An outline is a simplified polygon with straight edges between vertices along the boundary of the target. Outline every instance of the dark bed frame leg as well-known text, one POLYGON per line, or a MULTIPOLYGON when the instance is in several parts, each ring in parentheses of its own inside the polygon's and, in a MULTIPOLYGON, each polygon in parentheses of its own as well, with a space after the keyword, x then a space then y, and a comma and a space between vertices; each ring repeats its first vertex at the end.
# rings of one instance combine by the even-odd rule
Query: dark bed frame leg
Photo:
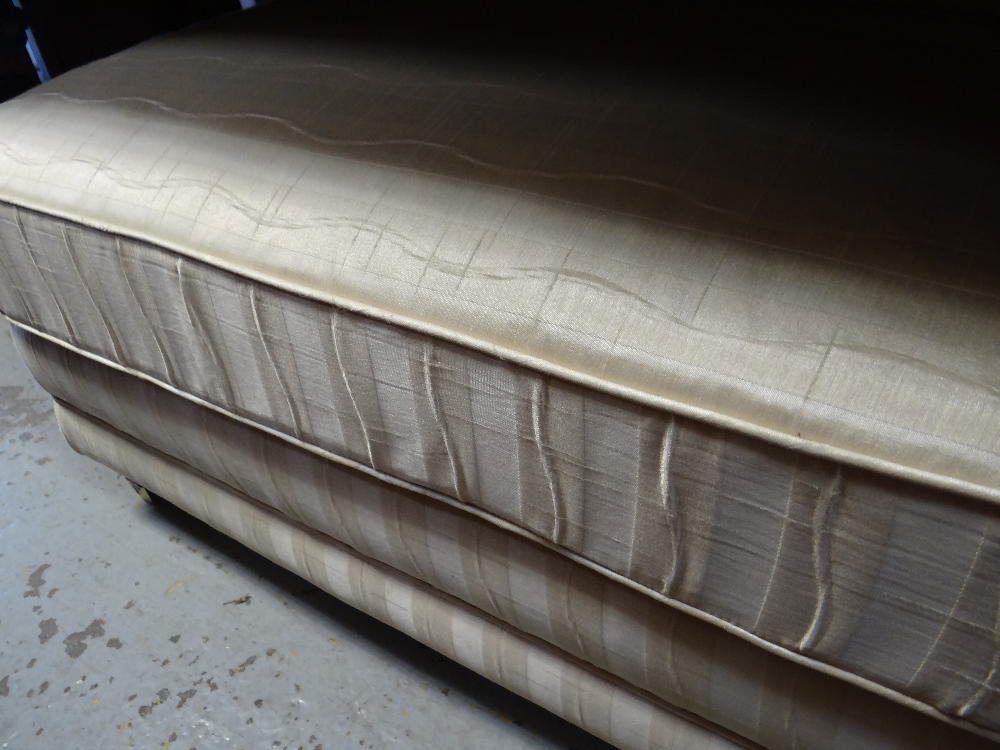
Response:
POLYGON ((155 506, 166 502, 163 498, 131 480, 126 478, 126 480, 136 492, 147 504, 155 506))

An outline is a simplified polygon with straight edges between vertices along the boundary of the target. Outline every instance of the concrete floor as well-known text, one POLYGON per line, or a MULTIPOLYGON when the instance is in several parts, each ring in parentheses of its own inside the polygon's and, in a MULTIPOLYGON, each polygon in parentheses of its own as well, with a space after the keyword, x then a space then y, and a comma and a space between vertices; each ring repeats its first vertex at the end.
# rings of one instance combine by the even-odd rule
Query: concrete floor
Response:
POLYGON ((114 471, 72 452, 57 430, 48 395, 35 384, 13 349, 6 322, 0 323, 0 748, 292 748, 326 748, 605 748, 609 746, 322 592, 169 505, 148 507, 114 471))

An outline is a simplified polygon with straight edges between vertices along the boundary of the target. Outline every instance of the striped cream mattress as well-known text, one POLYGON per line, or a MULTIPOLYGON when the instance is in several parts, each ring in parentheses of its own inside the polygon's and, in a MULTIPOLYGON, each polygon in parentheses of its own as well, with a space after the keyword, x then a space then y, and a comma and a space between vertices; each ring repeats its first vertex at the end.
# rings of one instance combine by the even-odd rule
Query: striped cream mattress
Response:
POLYGON ((907 145, 823 113, 794 111, 583 65, 495 58, 339 37, 320 5, 280 3, 158 39, 69 73, 0 106, 0 303, 32 372, 56 398, 60 424, 72 444, 325 588, 622 747, 913 748, 990 746, 1000 738, 1000 263, 996 256, 998 186, 973 153, 941 138, 907 145), (301 26, 319 31, 302 40, 277 31, 301 26))

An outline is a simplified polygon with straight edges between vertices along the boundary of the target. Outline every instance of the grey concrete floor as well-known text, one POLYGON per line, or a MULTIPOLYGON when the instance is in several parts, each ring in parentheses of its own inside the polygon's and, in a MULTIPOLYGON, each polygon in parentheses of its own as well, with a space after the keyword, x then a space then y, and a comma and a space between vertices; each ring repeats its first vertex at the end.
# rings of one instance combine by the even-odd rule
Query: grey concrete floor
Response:
POLYGON ((6 322, 0 323, 0 748, 289 748, 555 748, 605 748, 609 746, 320 591, 170 505, 152 507, 142 503, 120 475, 72 451, 57 430, 48 396, 33 380, 14 351, 6 322))

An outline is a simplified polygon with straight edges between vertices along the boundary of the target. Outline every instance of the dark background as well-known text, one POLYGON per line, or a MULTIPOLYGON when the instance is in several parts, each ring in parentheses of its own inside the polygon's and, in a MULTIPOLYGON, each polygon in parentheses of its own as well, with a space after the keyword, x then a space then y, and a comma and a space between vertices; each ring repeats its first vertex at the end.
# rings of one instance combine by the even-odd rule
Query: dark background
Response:
POLYGON ((124 49, 152 36, 184 27, 201 20, 227 12, 240 10, 240 0, 19 0, 20 8, 16 7, 14 0, 0 0, 0 21, 3 27, 0 39, 0 101, 9 98, 39 83, 38 74, 25 46, 26 28, 30 27, 50 77, 54 76, 94 60, 124 49))
MULTIPOLYGON (((272 30, 276 33, 317 34, 389 39, 411 44, 443 46, 491 53, 586 58, 596 63, 632 67, 651 75, 679 75, 776 101, 789 96, 819 99, 826 106, 864 111, 867 116, 889 116, 896 121, 947 120, 979 137, 994 138, 1000 107, 1000 0, 815 0, 798 4, 731 0, 579 0, 570 4, 530 0, 319 0, 329 20, 322 29, 272 30)), ((0 0, 0 101, 23 92, 40 81, 24 44, 28 27, 51 77, 159 34, 225 13, 241 11, 240 0, 0 0)))

